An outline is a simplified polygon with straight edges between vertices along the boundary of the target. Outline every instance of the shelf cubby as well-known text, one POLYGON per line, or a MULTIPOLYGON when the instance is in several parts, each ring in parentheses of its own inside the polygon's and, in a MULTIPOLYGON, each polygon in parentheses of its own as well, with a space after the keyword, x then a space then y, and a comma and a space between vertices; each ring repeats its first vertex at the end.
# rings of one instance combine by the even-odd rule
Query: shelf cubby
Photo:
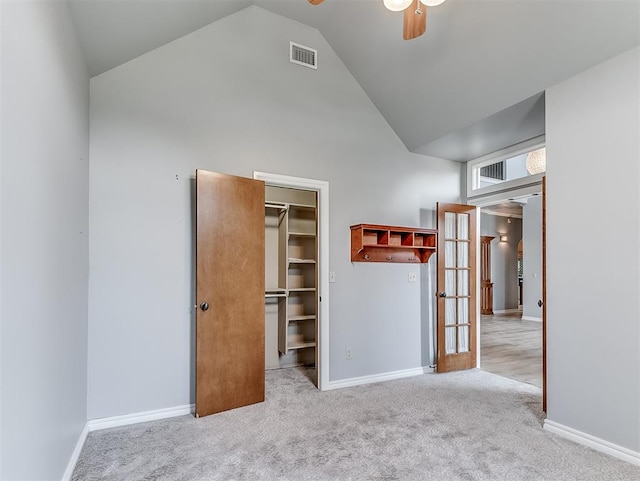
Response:
POLYGON ((358 262, 421 263, 426 263, 436 251, 437 239, 437 231, 432 229, 415 228, 369 224, 351 225, 351 262, 358 262))
POLYGON ((317 212, 317 198, 315 192, 274 186, 265 186, 265 212, 266 216, 265 235, 265 275, 266 285, 271 287, 265 294, 270 325, 278 328, 268 342, 272 345, 277 344, 277 357, 272 354, 271 347, 268 353, 270 368, 289 367, 296 365, 314 365, 315 359, 318 301, 318 275, 317 212))

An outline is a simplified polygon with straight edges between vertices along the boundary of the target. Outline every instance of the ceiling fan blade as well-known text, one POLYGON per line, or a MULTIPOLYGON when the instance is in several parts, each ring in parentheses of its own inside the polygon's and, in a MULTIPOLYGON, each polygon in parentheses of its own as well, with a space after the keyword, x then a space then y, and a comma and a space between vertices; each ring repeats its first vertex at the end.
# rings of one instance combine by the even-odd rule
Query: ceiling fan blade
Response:
POLYGON ((314 5, 318 5, 324 1, 325 0, 308 0, 310 4, 314 5))
POLYGON ((408 40, 413 39, 418 37, 425 33, 426 27, 427 7, 420 4, 420 0, 413 0, 413 2, 409 7, 404 10, 403 33, 403 39, 408 40))

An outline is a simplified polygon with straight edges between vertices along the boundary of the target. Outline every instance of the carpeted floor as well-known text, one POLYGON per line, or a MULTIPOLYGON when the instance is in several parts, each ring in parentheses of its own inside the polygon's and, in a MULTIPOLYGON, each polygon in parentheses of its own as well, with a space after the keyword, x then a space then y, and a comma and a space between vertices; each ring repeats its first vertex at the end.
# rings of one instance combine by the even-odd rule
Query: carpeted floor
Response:
POLYGON ((301 369, 267 371, 267 400, 263 403, 199 419, 187 416, 90 433, 73 475, 73 480, 165 480, 178 481, 213 480, 290 481, 321 480, 394 480, 617 481, 640 480, 640 468, 573 443, 542 430, 539 388, 476 370, 445 374, 430 374, 394 381, 325 392, 317 392, 301 369))

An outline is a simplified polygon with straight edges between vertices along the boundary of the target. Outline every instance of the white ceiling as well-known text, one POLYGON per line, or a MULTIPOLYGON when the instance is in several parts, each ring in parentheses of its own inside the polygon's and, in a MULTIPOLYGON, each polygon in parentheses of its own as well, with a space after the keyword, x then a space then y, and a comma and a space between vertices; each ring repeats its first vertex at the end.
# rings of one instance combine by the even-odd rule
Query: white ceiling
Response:
MULTIPOLYGON (((255 5, 318 29, 339 56, 409 150, 418 153, 459 161, 472 159, 544 133, 544 101, 540 96, 546 88, 640 44, 640 0, 450 0, 439 6, 428 9, 427 34, 411 41, 402 41, 402 13, 393 13, 384 8, 381 0, 327 0, 319 6, 312 6, 305 0, 69 0, 74 22, 92 77, 250 5, 255 5)), ((318 55, 320 69, 322 51, 318 55)))

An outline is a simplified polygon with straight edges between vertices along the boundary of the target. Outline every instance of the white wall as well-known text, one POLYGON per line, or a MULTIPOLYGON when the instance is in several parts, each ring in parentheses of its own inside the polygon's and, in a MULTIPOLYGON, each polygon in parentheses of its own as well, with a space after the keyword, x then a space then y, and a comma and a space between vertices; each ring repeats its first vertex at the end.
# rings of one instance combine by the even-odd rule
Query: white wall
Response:
POLYGON ((526 165, 526 160, 527 154, 522 154, 517 156, 506 159, 506 181, 524 178, 530 175, 527 170, 526 165))
POLYGON ((89 344, 89 419, 188 404, 193 401, 193 312, 192 180, 196 167, 250 177, 254 170, 330 181, 330 268, 338 276, 330 291, 330 380, 421 367, 430 338, 425 336, 430 311, 421 302, 421 283, 407 283, 408 271, 413 270, 425 277, 429 270, 410 265, 350 264, 350 225, 363 222, 419 226, 421 211, 434 209, 436 201, 458 201, 460 193, 460 164, 409 153, 318 31, 253 6, 92 79, 91 84, 91 261, 89 344), (289 40, 319 49, 317 71, 289 63, 289 40), (344 359, 347 346, 353 350, 353 360, 344 359))
POLYGON ((638 299, 640 290, 639 237, 640 212, 639 186, 640 178, 640 48, 636 48, 555 86, 546 92, 546 143, 548 160, 547 201, 548 419, 640 453, 640 307, 638 299))
POLYGON ((1 6, 2 125, 1 168, 1 312, 1 443, 2 463, 0 478, 4 480, 55 480, 61 478, 86 422, 87 388, 88 233, 89 80, 65 2, 34 2, 2 1, 1 6))
POLYGON ((523 204, 523 237, 523 318, 528 318, 534 320, 542 320, 542 309, 538 305, 538 300, 542 300, 542 196, 529 197, 527 204, 523 204))

